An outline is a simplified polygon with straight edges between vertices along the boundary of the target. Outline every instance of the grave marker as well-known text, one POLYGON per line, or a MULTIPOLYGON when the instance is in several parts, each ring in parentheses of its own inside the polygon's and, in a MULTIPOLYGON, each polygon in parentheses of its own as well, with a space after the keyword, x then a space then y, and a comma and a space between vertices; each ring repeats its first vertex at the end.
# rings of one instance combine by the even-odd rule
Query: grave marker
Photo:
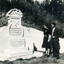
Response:
POLYGON ((8 26, 2 28, 2 31, 0 33, 0 60, 15 60, 19 58, 22 58, 24 56, 31 55, 33 50, 28 50, 27 46, 26 48, 26 42, 27 44, 25 37, 22 35, 24 34, 23 30, 23 26, 21 25, 22 13, 20 10, 15 8, 16 9, 12 9, 6 14, 8 21, 8 26))

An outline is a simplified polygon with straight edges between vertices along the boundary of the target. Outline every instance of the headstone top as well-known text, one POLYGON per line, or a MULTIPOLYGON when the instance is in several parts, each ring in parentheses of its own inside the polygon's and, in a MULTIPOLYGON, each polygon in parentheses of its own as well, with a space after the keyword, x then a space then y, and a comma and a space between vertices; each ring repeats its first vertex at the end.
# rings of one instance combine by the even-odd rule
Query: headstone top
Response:
POLYGON ((18 14, 21 18, 22 17, 22 13, 19 9, 15 8, 10 10, 9 11, 9 12, 5 15, 9 17, 14 14, 18 14))
POLYGON ((11 9, 6 15, 6 16, 8 20, 9 33, 10 36, 20 36, 20 38, 23 34, 23 29, 21 24, 22 20, 21 22, 22 17, 22 13, 19 9, 13 8, 15 9, 11 9))
POLYGON ((11 25, 16 27, 16 28, 20 26, 21 26, 21 21, 23 14, 19 9, 15 8, 10 10, 9 11, 6 15, 6 16, 8 20, 8 25, 9 25, 13 24, 11 25))

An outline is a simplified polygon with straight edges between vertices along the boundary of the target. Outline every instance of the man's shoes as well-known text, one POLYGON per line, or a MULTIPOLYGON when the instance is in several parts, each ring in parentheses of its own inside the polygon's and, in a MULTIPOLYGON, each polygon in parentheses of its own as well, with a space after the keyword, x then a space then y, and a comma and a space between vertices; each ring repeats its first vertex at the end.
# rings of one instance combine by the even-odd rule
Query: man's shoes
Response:
POLYGON ((58 62, 62 61, 60 58, 56 58, 57 63, 58 62))

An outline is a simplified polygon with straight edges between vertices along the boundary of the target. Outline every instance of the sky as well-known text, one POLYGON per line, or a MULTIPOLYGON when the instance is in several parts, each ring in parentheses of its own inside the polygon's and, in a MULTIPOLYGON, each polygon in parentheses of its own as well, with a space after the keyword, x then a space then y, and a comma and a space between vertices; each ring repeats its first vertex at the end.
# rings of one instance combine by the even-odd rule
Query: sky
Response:
POLYGON ((35 1, 39 1, 40 3, 45 0, 33 0, 35 1))

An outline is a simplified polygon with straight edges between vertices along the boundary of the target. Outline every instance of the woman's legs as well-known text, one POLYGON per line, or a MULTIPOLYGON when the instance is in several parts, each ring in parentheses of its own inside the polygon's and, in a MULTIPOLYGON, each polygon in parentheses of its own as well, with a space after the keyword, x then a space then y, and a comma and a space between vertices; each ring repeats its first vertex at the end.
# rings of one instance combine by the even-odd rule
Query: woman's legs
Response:
POLYGON ((48 58, 51 54, 50 48, 48 48, 47 51, 47 56, 48 58))

